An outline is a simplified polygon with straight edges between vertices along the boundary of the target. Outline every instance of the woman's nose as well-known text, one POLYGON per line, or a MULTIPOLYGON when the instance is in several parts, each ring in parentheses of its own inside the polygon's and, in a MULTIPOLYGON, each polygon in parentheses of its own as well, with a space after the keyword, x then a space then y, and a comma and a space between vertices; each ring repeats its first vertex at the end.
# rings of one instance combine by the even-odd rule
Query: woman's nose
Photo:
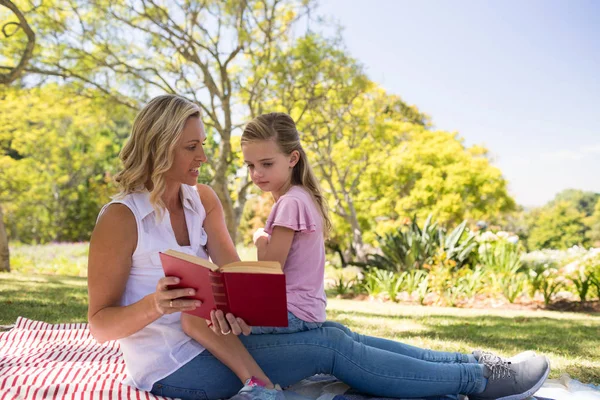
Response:
POLYGON ((207 161, 207 157, 205 152, 204 149, 201 148, 199 152, 199 154, 197 154, 195 158, 199 161, 203 163, 204 163, 207 161))

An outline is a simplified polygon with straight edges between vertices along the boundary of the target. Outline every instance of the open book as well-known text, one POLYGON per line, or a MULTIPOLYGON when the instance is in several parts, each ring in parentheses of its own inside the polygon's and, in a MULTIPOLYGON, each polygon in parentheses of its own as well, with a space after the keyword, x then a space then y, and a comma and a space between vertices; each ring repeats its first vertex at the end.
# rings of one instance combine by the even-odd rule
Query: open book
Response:
POLYGON ((288 327, 286 289, 285 277, 278 262, 264 261, 244 261, 231 263, 220 267, 206 259, 174 250, 168 250, 159 254, 165 276, 174 276, 180 278, 180 283, 169 288, 192 288, 196 290, 196 295, 187 297, 202 301, 202 305, 194 310, 185 312, 210 320, 210 311, 217 308, 225 313, 230 313, 242 319, 251 326, 267 326, 288 327))

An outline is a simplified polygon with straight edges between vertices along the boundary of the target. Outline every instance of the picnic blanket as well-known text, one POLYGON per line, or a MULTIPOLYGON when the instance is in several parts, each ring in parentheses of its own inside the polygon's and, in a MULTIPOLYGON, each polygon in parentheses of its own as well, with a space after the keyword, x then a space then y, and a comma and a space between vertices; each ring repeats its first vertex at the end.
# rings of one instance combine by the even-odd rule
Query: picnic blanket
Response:
MULTIPOLYGON (((161 400, 165 398, 121 384, 126 374, 124 361, 117 342, 113 341, 100 344, 91 335, 85 323, 50 324, 19 317, 11 330, 0 333, 0 400, 25 399, 52 399, 95 400, 114 399, 161 400)), ((379 400, 354 392, 346 385, 333 377, 320 375, 307 379, 296 384, 284 391, 287 400, 379 400)), ((585 384, 562 376, 560 380, 549 380, 536 395, 557 400, 600 400, 600 388, 585 384)))

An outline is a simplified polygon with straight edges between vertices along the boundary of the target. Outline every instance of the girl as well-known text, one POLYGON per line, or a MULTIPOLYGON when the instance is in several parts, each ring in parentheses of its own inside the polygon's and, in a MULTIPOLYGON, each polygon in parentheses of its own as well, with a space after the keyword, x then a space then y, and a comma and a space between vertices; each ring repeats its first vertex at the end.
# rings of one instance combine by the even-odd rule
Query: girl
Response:
POLYGON ((263 260, 277 261, 282 265, 286 278, 288 309, 288 328, 262 327, 252 327, 252 333, 289 333, 312 329, 321 327, 326 318, 326 298, 324 290, 324 271, 325 259, 324 234, 332 227, 327 212, 326 201, 322 194, 317 180, 312 171, 300 142, 294 122, 287 114, 274 113, 261 116, 250 122, 244 130, 241 140, 242 152, 252 180, 261 190, 271 193, 276 202, 267 220, 266 226, 255 233, 253 239, 257 247, 258 259, 263 260))

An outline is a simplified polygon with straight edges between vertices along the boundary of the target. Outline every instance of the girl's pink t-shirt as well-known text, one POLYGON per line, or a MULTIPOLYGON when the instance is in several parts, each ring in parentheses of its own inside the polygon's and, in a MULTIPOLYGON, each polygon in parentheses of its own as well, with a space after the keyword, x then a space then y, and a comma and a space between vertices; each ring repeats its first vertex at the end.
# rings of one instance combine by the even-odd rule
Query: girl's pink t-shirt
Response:
POLYGON ((324 277, 325 255, 323 227, 323 219, 313 198, 307 190, 300 186, 292 186, 275 204, 267 220, 265 232, 271 235, 275 226, 279 226, 291 229, 295 231, 293 240, 283 270, 286 277, 287 299, 288 311, 292 312, 296 317, 308 322, 324 322, 326 318, 326 298, 324 288, 324 277))

